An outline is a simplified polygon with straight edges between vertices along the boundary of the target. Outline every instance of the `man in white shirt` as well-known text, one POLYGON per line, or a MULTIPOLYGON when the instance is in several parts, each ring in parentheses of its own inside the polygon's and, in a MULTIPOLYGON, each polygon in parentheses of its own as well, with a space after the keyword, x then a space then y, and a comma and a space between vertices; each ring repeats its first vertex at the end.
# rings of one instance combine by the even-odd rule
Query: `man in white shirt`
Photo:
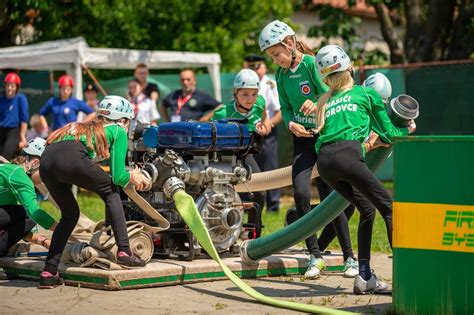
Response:
MULTIPOLYGON (((276 81, 270 78, 266 74, 267 70, 264 57, 256 54, 253 54, 246 57, 245 58, 244 68, 249 68, 255 71, 258 75, 260 79, 260 87, 259 94, 263 96, 266 102, 266 110, 272 124, 272 130, 270 134, 264 138, 261 153, 254 156, 262 172, 273 170, 278 168, 278 152, 277 129, 277 125, 281 122, 282 118, 280 110, 280 106, 278 93, 276 85, 276 81)), ((266 199, 267 211, 279 211, 280 189, 266 191, 266 199)))

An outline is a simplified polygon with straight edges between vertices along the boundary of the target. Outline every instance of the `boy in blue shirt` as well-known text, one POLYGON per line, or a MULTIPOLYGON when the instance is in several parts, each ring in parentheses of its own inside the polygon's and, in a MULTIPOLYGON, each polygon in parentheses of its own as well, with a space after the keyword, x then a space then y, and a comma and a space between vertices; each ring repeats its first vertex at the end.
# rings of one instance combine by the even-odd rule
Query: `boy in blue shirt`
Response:
POLYGON ((18 147, 22 148, 26 146, 27 143, 26 138, 27 125, 29 117, 28 108, 28 102, 26 96, 18 91, 21 84, 21 80, 18 74, 12 72, 7 74, 4 80, 4 95, 0 97, 0 155, 9 160, 13 158, 16 152, 18 147))
POLYGON ((48 125, 46 120, 46 116, 53 112, 52 131, 58 129, 71 122, 77 122, 77 114, 80 112, 87 114, 83 122, 87 122, 93 120, 95 117, 95 112, 86 103, 71 96, 74 83, 73 79, 68 75, 64 75, 59 78, 58 83, 60 91, 60 97, 51 97, 47 102, 40 110, 40 119, 44 129, 48 129, 48 125))

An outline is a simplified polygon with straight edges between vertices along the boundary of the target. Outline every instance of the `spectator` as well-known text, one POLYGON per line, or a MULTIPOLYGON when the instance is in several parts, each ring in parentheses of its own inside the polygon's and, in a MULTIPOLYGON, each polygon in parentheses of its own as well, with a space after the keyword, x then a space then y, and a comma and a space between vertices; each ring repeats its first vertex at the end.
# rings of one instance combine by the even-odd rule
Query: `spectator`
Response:
POLYGON ((148 69, 147 65, 141 63, 136 66, 134 74, 135 77, 138 81, 142 87, 142 93, 149 98, 157 105, 158 101, 160 94, 158 86, 155 84, 148 82, 149 69, 148 69))
MULTIPOLYGON (((99 103, 99 100, 97 99, 98 91, 95 85, 94 85, 90 83, 88 84, 87 84, 84 90, 84 95, 86 103, 94 112, 96 111, 99 103)), ((78 115, 77 120, 78 122, 82 122, 85 118, 86 114, 82 112, 81 111, 78 115)))
POLYGON ((27 123, 29 118, 28 107, 28 102, 26 96, 22 93, 18 92, 21 84, 21 80, 18 74, 12 72, 7 74, 4 81, 4 95, 0 99, 0 155, 9 160, 13 158, 16 152, 18 147, 23 148, 27 144, 26 139, 27 123))
POLYGON ((35 114, 31 116, 30 123, 31 128, 28 131, 26 137, 28 142, 29 141, 39 137, 40 138, 45 139, 48 137, 48 133, 41 123, 40 116, 39 114, 35 114))
POLYGON ((86 122, 93 120, 95 117, 95 113, 86 103, 71 96, 74 83, 73 79, 68 75, 63 75, 58 79, 59 91, 59 97, 51 97, 41 109, 39 113, 41 122, 44 128, 48 131, 48 125, 46 120, 46 116, 53 112, 52 131, 58 129, 71 122, 77 122, 77 113, 83 112, 87 115, 83 121, 86 122))
POLYGON ((137 79, 133 79, 128 82, 128 98, 134 110, 135 118, 140 122, 144 124, 149 124, 156 125, 156 121, 160 118, 156 105, 152 100, 142 93, 142 87, 140 83, 137 79))
MULTIPOLYGON (((260 80, 260 88, 259 93, 265 100, 267 117, 269 117, 272 127, 270 134, 264 138, 260 154, 254 156, 259 167, 262 172, 274 170, 278 168, 278 149, 277 128, 275 128, 282 120, 278 93, 275 81, 269 78, 266 74, 267 70, 264 57, 256 54, 253 54, 244 58, 246 66, 256 72, 260 80)), ((266 201, 267 211, 279 212, 280 198, 280 189, 266 191, 266 201)))
POLYGON ((172 122, 191 120, 207 121, 212 117, 213 111, 220 103, 208 94, 196 88, 196 80, 194 71, 190 69, 181 70, 180 77, 180 81, 182 89, 174 91, 165 98, 161 104, 160 111, 164 121, 174 121, 172 122))

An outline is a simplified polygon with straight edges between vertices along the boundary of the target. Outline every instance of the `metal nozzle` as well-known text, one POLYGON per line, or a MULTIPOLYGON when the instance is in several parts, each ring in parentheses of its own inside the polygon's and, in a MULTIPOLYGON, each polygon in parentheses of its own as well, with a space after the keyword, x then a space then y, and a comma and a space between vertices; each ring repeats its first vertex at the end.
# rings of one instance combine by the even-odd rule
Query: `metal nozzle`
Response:
POLYGON ((172 198, 175 193, 179 190, 183 190, 185 189, 185 185, 183 181, 177 177, 170 177, 164 182, 163 187, 163 191, 168 198, 172 198))
POLYGON ((248 265, 258 265, 258 260, 255 260, 248 256, 247 250, 248 242, 250 241, 246 240, 240 245, 240 257, 243 263, 247 264, 248 265))

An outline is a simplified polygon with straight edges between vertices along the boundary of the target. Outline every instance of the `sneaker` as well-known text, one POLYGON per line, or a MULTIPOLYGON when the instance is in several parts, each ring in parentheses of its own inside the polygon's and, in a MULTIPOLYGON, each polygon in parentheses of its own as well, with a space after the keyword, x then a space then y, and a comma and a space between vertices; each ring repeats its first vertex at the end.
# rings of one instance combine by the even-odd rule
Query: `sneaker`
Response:
POLYGON ((367 281, 363 280, 363 278, 358 274, 355 278, 353 290, 354 294, 359 295, 363 295, 368 293, 381 294, 387 294, 391 293, 391 289, 390 289, 388 284, 378 279, 374 273, 372 273, 372 277, 367 281))
POLYGON ((64 280, 57 271, 55 275, 54 275, 49 272, 45 271, 43 271, 40 275, 39 284, 38 288, 41 289, 52 289, 58 286, 64 285, 64 280))
POLYGON ((130 255, 129 255, 125 252, 122 251, 117 254, 117 264, 125 268, 138 268, 146 266, 146 262, 139 257, 134 254, 130 255))
POLYGON ((359 273, 359 271, 358 262, 353 259, 351 257, 347 259, 344 264, 344 277, 348 278, 352 278, 356 277, 359 273))
POLYGON ((325 268, 325 264, 323 259, 321 258, 316 258, 315 256, 311 255, 307 270, 304 275, 305 280, 306 279, 315 279, 319 277, 321 273, 321 271, 325 268))

